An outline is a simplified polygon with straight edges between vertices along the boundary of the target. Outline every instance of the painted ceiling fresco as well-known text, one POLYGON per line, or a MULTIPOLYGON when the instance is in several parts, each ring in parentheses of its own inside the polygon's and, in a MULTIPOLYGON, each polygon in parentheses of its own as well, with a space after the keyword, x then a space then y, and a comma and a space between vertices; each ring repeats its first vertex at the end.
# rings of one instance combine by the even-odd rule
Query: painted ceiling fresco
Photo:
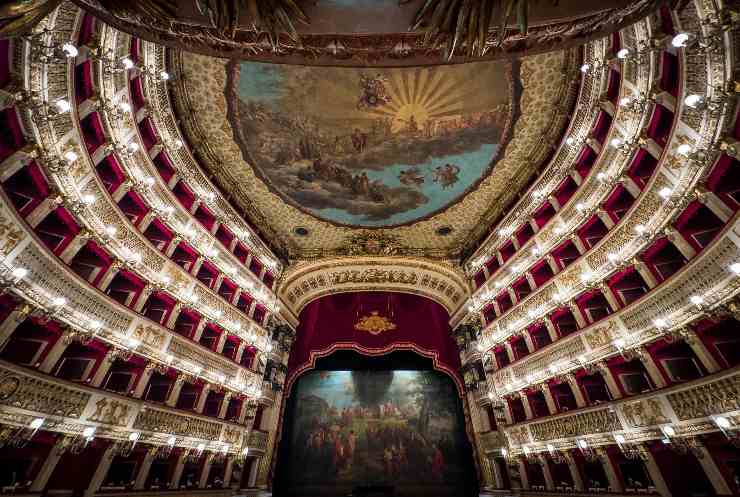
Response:
POLYGON ((376 69, 316 67, 241 62, 230 65, 227 87, 229 117, 244 158, 268 185, 287 202, 316 217, 341 226, 385 227, 409 224, 437 213, 459 200, 491 171, 509 136, 509 131, 518 113, 519 88, 518 65, 507 62, 489 62, 469 65, 376 69))

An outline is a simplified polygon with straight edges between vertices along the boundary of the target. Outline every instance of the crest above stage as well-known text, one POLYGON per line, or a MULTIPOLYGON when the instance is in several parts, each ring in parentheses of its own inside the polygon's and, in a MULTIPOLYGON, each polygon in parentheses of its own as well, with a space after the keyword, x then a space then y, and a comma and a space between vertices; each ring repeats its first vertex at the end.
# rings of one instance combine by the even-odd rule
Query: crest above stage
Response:
POLYGON ((462 395, 462 379, 459 374, 460 358, 457 346, 450 332, 449 315, 443 306, 427 298, 412 294, 384 292, 355 292, 324 296, 310 303, 301 311, 296 337, 290 356, 286 383, 288 392, 294 381, 304 372, 313 368, 317 360, 339 350, 352 350, 367 356, 380 356, 396 351, 411 351, 432 360, 435 369, 451 376, 462 395))

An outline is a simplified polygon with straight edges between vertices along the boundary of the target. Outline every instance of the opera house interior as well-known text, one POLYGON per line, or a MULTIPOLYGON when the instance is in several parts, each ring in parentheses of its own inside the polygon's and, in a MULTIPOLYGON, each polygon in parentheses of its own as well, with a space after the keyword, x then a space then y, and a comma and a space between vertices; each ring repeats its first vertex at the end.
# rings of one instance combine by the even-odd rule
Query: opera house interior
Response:
POLYGON ((620 496, 702 497, 740 494, 740 1, 722 0, 6 0, 0 2, 0 494, 16 497, 453 497, 620 496))

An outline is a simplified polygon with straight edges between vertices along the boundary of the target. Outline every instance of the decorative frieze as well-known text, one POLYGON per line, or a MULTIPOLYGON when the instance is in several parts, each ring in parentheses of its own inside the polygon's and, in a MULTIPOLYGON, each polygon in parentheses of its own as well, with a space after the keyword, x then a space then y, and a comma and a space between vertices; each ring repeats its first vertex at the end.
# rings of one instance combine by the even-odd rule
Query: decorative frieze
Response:
POLYGON ((693 419, 740 409, 740 375, 734 375, 717 381, 692 388, 669 394, 667 398, 678 419, 683 420, 693 419))
POLYGON ((325 295, 342 292, 383 290, 394 291, 405 291, 424 296, 436 301, 445 307, 452 313, 461 305, 468 295, 467 285, 462 274, 449 265, 398 257, 370 258, 372 257, 325 260, 300 266, 291 273, 287 274, 279 294, 296 315, 309 302, 325 295))
POLYGON ((269 433, 257 430, 252 430, 249 435, 249 439, 248 446, 250 450, 263 451, 267 450, 268 434, 269 433))
POLYGON ((609 409, 600 409, 576 414, 572 416, 560 417, 539 423, 532 423, 529 427, 532 434, 533 441, 543 441, 562 438, 566 438, 599 433, 617 431, 623 428, 615 412, 609 409))
POLYGON ((165 433, 208 440, 218 440, 221 432, 221 424, 217 422, 208 420, 181 415, 170 412, 157 409, 147 409, 139 412, 134 422, 133 428, 149 431, 165 433))
POLYGON ((73 418, 79 418, 91 396, 90 394, 69 388, 59 382, 49 381, 34 377, 19 374, 0 366, 0 404, 51 415, 73 418))

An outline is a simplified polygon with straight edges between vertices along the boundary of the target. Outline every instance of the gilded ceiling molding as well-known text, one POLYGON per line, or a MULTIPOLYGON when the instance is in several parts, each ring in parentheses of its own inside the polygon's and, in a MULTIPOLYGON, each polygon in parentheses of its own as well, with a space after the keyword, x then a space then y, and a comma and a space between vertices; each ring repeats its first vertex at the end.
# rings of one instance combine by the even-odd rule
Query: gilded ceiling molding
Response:
POLYGON ((278 291, 279 296, 287 307, 296 315, 310 302, 326 295, 349 292, 368 291, 384 291, 416 294, 433 300, 444 306, 450 314, 466 299, 469 293, 463 274, 457 269, 442 263, 398 257, 346 257, 318 261, 298 265, 286 273, 278 291))
MULTIPOLYGON (((531 23, 526 34, 520 33, 518 29, 507 28, 505 36, 501 37, 498 29, 488 31, 481 57, 469 57, 462 44, 445 58, 445 46, 430 46, 425 41, 426 33, 405 31, 408 26, 393 31, 346 34, 298 32, 300 38, 283 32, 275 38, 274 34, 254 30, 248 24, 225 30, 214 28, 207 16, 192 12, 179 18, 170 18, 166 16, 125 16, 112 14, 101 6, 100 2, 89 0, 75 0, 77 4, 118 29, 146 40, 170 47, 216 57, 281 63, 342 66, 414 66, 439 64, 447 62, 459 63, 474 60, 510 59, 522 56, 570 48, 607 35, 630 24, 656 10, 662 0, 640 0, 629 2, 617 2, 609 8, 587 2, 576 5, 571 1, 566 15, 551 15, 531 23)), ((414 20, 410 16, 408 25, 414 20)))

